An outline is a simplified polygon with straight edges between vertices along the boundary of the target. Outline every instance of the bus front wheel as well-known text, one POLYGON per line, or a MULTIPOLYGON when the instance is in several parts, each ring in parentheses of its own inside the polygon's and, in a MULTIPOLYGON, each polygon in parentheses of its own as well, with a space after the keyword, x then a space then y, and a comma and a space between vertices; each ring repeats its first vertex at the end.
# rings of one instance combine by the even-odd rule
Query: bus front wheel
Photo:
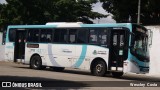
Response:
POLYGON ((36 55, 32 57, 31 60, 30 64, 30 68, 39 70, 42 69, 42 61, 40 57, 41 56, 36 55))
POLYGON ((93 75, 98 76, 104 76, 106 73, 106 65, 104 61, 97 61, 93 64, 92 69, 91 71, 93 75))

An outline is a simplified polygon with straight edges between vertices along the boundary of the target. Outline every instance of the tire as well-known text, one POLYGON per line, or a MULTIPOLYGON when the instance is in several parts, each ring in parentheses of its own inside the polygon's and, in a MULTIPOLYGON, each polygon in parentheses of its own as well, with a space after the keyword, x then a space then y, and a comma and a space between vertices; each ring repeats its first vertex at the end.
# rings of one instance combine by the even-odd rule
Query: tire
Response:
POLYGON ((107 71, 106 67, 107 69, 106 64, 104 61, 96 61, 93 65, 91 69, 91 73, 96 76, 104 76, 106 73, 106 69, 107 71))
POLYGON ((59 72, 61 72, 66 68, 62 67, 51 67, 54 71, 59 72))
POLYGON ((30 68, 38 70, 42 69, 42 61, 40 56, 36 55, 32 57, 31 60, 30 64, 30 68))
POLYGON ((122 76, 123 74, 123 72, 112 72, 112 76, 118 78, 122 76))

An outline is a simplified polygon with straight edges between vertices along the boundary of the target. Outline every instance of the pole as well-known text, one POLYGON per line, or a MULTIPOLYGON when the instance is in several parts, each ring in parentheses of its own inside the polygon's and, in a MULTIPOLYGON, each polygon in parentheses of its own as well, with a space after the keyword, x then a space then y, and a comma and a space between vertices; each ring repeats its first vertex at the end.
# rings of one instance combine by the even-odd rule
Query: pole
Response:
POLYGON ((138 15, 137 20, 137 24, 140 24, 140 18, 141 6, 141 0, 138 0, 138 15))

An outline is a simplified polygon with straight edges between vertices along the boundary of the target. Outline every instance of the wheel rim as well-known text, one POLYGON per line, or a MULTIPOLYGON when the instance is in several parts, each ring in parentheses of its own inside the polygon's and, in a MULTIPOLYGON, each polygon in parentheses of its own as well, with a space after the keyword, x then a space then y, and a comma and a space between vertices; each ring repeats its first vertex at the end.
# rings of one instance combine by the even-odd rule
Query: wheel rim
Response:
POLYGON ((36 59, 34 62, 34 67, 38 67, 39 65, 39 61, 36 59))
POLYGON ((98 64, 97 66, 96 64, 96 69, 97 73, 100 73, 103 69, 103 68, 102 64, 98 64))

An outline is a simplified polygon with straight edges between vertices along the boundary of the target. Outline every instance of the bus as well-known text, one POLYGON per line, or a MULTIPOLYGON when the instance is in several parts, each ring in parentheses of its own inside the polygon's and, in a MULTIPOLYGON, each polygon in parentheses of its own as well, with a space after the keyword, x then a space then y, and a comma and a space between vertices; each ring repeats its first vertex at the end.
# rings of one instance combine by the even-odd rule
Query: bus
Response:
POLYGON ((33 69, 45 69, 46 67, 50 67, 57 71, 62 71, 66 68, 71 68, 85 70, 89 70, 93 75, 98 76, 103 76, 107 73, 111 73, 115 77, 119 77, 126 73, 147 73, 149 70, 149 60, 150 62, 149 55, 148 42, 149 34, 147 29, 141 25, 129 23, 124 23, 102 24, 94 24, 72 23, 48 23, 45 25, 14 25, 8 26, 6 34, 5 55, 5 59, 11 61, 17 62, 21 61, 23 64, 27 64, 33 69))

